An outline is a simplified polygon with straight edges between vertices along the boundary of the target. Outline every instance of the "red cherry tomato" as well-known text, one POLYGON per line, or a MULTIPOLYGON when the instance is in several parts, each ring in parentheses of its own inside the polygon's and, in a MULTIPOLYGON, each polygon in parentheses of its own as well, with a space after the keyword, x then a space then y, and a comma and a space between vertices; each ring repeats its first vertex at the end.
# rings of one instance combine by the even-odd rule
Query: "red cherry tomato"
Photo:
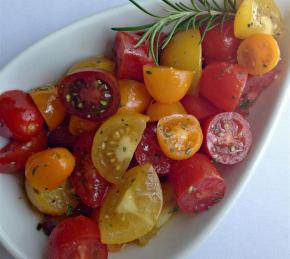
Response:
POLYGON ((224 62, 218 62, 208 65, 203 71, 202 76, 200 82, 200 93, 217 107, 224 111, 233 111, 238 104, 247 80, 247 73, 245 69, 236 64, 231 64, 224 62))
POLYGON ((245 158, 249 151, 252 143, 252 136, 249 123, 239 114, 235 112, 225 112, 208 119, 205 123, 203 128, 204 134, 204 147, 206 151, 214 161, 224 164, 235 164, 241 161, 245 158))
POLYGON ((107 247, 100 242, 98 225, 92 220, 83 216, 77 216, 79 217, 69 218, 64 220, 55 227, 49 237, 48 244, 48 259, 79 259, 83 258, 88 259, 108 259, 108 254, 107 247))
POLYGON ((225 181, 207 156, 202 154, 197 153, 189 159, 180 161, 175 161, 172 168, 169 178, 174 190, 178 205, 181 210, 186 213, 196 213, 204 211, 208 209, 223 198, 226 188, 225 181))
POLYGON ((140 165, 148 163, 152 164, 158 176, 163 176, 169 173, 171 168, 172 160, 170 159, 166 156, 162 152, 157 139, 156 130, 157 125, 154 123, 148 123, 141 140, 139 143, 135 152, 135 158, 140 165))
POLYGON ((120 103, 120 96, 118 83, 115 77, 110 73, 103 70, 94 69, 94 70, 77 72, 67 76, 60 82, 58 91, 61 99, 65 106, 68 113, 87 119, 95 121, 100 121, 110 116, 116 112, 120 103))
POLYGON ((217 26, 207 32, 202 43, 202 53, 206 63, 217 61, 228 61, 226 62, 236 61, 237 55, 237 50, 241 42, 242 41, 234 36, 234 28, 233 21, 228 21, 224 23, 222 30, 221 31, 220 26, 217 26))
POLYGON ((194 115, 197 119, 202 120, 206 119, 208 117, 219 113, 221 111, 206 99, 201 96, 196 96, 186 95, 180 102, 182 103, 184 107, 188 114, 194 115))
POLYGON ((98 172, 94 166, 91 159, 91 149, 94 137, 94 133, 83 133, 79 138, 75 145, 73 154, 76 158, 76 167, 70 179, 73 187, 83 203, 90 207, 95 208, 99 207, 108 189, 109 184, 98 172))
POLYGON ((141 81, 143 81, 143 65, 150 64, 154 64, 152 57, 148 57, 148 53, 149 45, 147 42, 143 43, 137 48, 134 47, 136 43, 137 43, 141 36, 133 33, 123 32, 117 32, 115 39, 113 50, 115 57, 117 67, 116 74, 118 79, 131 79, 141 81))
POLYGON ((27 141, 39 134, 43 129, 44 121, 39 111, 36 107, 28 94, 20 90, 14 90, 5 92, 0 95, 0 135, 4 137, 11 138, 21 141, 27 141))
POLYGON ((0 149, 0 173, 14 173, 22 171, 24 172, 25 166, 27 160, 32 154, 47 149, 47 134, 43 131, 37 135, 27 142, 21 142, 13 140, 7 144, 7 145, 0 149))

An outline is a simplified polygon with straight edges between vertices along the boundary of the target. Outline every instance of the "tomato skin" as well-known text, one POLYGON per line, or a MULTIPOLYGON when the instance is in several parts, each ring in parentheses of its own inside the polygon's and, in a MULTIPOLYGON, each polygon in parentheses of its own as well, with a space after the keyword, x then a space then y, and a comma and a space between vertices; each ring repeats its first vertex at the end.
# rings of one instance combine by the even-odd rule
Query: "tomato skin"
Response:
POLYGON ((221 31, 219 26, 217 26, 207 32, 202 43, 202 50, 203 56, 205 60, 205 63, 213 62, 213 60, 218 61, 227 61, 236 60, 237 54, 237 50, 241 42, 242 41, 234 36, 234 25, 233 21, 226 21, 223 26, 223 28, 221 31))
POLYGON ((70 180, 77 194, 80 198, 84 204, 90 207, 95 208, 99 207, 109 187, 109 183, 100 175, 94 166, 91 157, 91 150, 94 137, 94 133, 83 133, 79 138, 75 145, 73 153, 76 159, 76 167, 73 173, 70 178, 70 180))
POLYGON ((27 141, 39 134, 43 129, 44 121, 40 113, 33 103, 29 95, 21 90, 14 90, 5 92, 0 95, 0 135, 7 138, 13 138, 20 141, 27 141))
POLYGON ((188 114, 194 115, 197 119, 202 121, 208 117, 219 113, 221 111, 211 103, 208 100, 201 96, 196 96, 186 95, 180 102, 182 103, 184 107, 188 114))
POLYGON ((142 138, 137 147, 135 153, 135 158, 140 165, 148 163, 152 164, 154 169, 158 175, 159 177, 167 175, 170 171, 172 160, 165 156, 160 147, 158 143, 156 132, 157 127, 156 123, 148 123, 144 132, 142 138))
POLYGON ((33 153, 41 151, 47 149, 47 136, 46 132, 42 131, 42 132, 27 142, 20 142, 16 140, 11 140, 7 145, 0 149, 0 173, 15 173, 23 171, 25 169, 25 165, 27 160, 33 153))
POLYGON ((225 181, 207 156, 202 154, 197 153, 189 159, 181 161, 175 161, 169 176, 170 182, 173 187, 179 208, 186 213, 196 213, 208 210, 212 206, 220 200, 224 195, 226 188, 225 181))
POLYGON ((241 162, 247 155, 250 149, 252 142, 252 135, 250 125, 243 117, 243 116, 235 112, 225 112, 209 118, 203 125, 204 141, 203 146, 206 151, 211 158, 216 162, 224 164, 235 164, 241 162))
POLYGON ((200 94, 211 102, 218 108, 224 111, 233 111, 237 107, 248 77, 246 70, 236 64, 231 64, 224 62, 218 62, 208 65, 203 71, 202 76, 200 82, 200 94))
POLYGON ((79 135, 83 133, 84 132, 95 132, 98 128, 100 125, 100 123, 96 122, 81 118, 77 116, 73 115, 71 115, 68 128, 69 128, 69 132, 73 135, 79 135))
POLYGON ((108 259, 108 254, 107 247, 100 242, 98 225, 92 220, 83 216, 77 216, 79 217, 69 218, 63 221, 56 226, 49 237, 48 242, 48 259, 78 259, 82 258, 91 259, 108 259))
POLYGON ((115 57, 116 65, 116 75, 118 79, 131 79, 139 81, 143 81, 143 65, 150 64, 154 64, 152 57, 148 57, 148 53, 149 45, 147 42, 142 43, 138 48, 134 48, 135 45, 141 37, 137 34, 125 32, 117 32, 114 43, 113 52, 115 57))

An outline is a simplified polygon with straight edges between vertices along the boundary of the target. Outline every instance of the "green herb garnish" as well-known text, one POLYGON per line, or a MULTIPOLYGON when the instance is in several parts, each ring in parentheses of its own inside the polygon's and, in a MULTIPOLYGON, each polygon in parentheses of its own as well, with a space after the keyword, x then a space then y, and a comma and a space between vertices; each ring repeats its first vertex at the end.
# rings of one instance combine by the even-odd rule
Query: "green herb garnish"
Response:
POLYGON ((74 207, 70 204, 68 204, 67 207, 66 211, 66 215, 68 215, 68 216, 72 215, 74 207))

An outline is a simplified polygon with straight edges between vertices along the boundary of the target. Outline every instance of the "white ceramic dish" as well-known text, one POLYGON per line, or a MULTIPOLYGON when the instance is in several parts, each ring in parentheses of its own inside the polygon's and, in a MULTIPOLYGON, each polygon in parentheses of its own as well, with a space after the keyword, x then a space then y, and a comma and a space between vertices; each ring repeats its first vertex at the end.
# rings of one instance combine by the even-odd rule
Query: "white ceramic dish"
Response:
MULTIPOLYGON (((226 214, 239 195, 260 161, 273 133, 290 92, 289 77, 289 72, 290 49, 286 47, 290 40, 290 36, 287 32, 285 37, 281 41, 281 45, 283 61, 283 71, 280 77, 272 87, 268 88, 255 105, 249 119, 252 125, 254 138, 254 144, 248 159, 239 165, 221 169, 227 181, 228 189, 226 196, 222 202, 205 213, 195 216, 179 215, 167 225, 153 241, 144 248, 130 246, 119 253, 110 255, 110 259, 153 259, 188 258, 196 247, 204 240, 226 214)), ((18 88, 26 90, 39 85, 57 80, 72 63, 87 56, 105 53, 109 54, 114 33, 110 30, 111 26, 130 24, 141 24, 150 19, 132 6, 128 5, 123 7, 114 9, 98 14, 74 24, 51 35, 28 49, 16 58, 0 72, 0 91, 18 88)), ((47 239, 41 232, 35 231, 39 218, 19 197, 23 195, 21 188, 13 176, 0 174, 0 240, 4 245, 16 258, 27 259, 39 259, 45 256, 47 239)), ((285 19, 285 25, 290 23, 290 1, 277 0, 285 19)), ((161 10, 159 3, 153 0, 149 0, 143 4, 157 12, 161 10)), ((4 139, 0 139, 0 146, 4 143, 4 139)))

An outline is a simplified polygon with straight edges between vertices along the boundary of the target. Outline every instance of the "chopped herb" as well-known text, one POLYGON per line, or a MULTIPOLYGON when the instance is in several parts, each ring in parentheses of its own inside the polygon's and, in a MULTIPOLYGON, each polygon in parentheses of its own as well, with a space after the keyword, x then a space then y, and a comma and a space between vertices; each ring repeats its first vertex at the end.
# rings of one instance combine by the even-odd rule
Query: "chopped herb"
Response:
POLYGON ((243 101, 239 103, 239 107, 242 109, 248 109, 250 105, 250 100, 247 99, 243 100, 243 101))
POLYGON ((190 155, 191 153, 191 148, 187 148, 185 152, 186 155, 190 155))
POLYGON ((172 136, 172 133, 171 133, 167 131, 165 132, 164 133, 165 137, 168 138, 172 136))
POLYGON ((73 206, 70 204, 67 205, 66 215, 69 215, 67 216, 72 215, 73 211, 73 206))
POLYGON ((37 231, 40 231, 42 228, 42 224, 40 223, 38 223, 36 227, 37 231))
POLYGON ((121 118, 121 121, 124 122, 126 120, 123 118, 121 118))
POLYGON ((218 198, 213 201, 216 203, 217 203, 221 201, 223 199, 220 198, 218 198))
POLYGON ((104 134, 103 133, 102 129, 100 132, 100 135, 104 134))
POLYGON ((127 148, 125 147, 123 147, 123 152, 126 152, 127 148))
POLYGON ((180 210, 176 207, 175 207, 168 213, 172 214, 178 212, 180 210))
POLYGON ((109 226, 112 228, 113 226, 110 222, 109 226))
POLYGON ((103 106, 107 106, 108 102, 107 100, 100 100, 101 105, 103 106))
POLYGON ((147 70, 146 73, 146 74, 151 75, 152 75, 152 71, 147 70))
POLYGON ((232 96, 233 101, 234 100, 238 98, 236 96, 232 96))
POLYGON ((134 183, 136 180, 134 177, 131 181, 131 183, 134 183))
POLYGON ((215 164, 218 163, 216 159, 214 158, 212 158, 211 161, 211 163, 215 164))
POLYGON ((36 175, 35 174, 39 167, 39 165, 36 165, 36 166, 32 168, 32 175, 36 175))
POLYGON ((37 194, 39 194, 39 191, 35 188, 33 188, 33 191, 37 194))
POLYGON ((36 125, 34 123, 30 123, 27 127, 28 132, 36 130, 35 129, 36 125))
POLYGON ((186 129, 187 127, 187 125, 186 124, 182 124, 181 127, 182 129, 186 129))

